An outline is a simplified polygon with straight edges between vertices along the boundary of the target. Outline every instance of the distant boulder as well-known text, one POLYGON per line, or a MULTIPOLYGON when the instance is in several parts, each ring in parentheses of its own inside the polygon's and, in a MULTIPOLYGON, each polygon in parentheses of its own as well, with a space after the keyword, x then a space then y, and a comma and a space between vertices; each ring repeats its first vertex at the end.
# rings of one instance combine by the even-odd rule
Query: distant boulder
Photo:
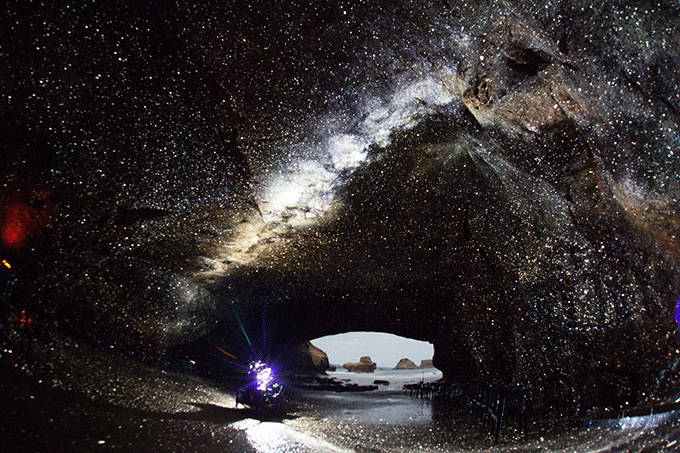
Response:
POLYGON ((420 366, 418 367, 419 369, 434 368, 433 361, 432 359, 424 359, 426 360, 421 360, 420 366))
POLYGON ((407 358, 402 358, 395 367, 394 369, 397 370, 407 370, 418 369, 418 367, 414 362, 407 358))
POLYGON ((374 372, 377 367, 376 363, 371 360, 369 356, 363 356, 358 363, 352 363, 348 362, 343 365, 343 368, 347 369, 349 372, 364 373, 374 372))
POLYGON ((324 351, 307 341, 300 344, 288 351, 290 355, 288 359, 290 363, 289 369, 298 374, 324 374, 330 367, 328 356, 324 351))

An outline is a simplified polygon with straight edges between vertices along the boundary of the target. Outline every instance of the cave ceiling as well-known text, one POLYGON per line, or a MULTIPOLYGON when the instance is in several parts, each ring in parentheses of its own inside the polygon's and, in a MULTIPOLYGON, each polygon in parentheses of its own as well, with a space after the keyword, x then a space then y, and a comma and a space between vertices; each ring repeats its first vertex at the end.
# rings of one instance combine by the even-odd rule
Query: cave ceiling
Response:
POLYGON ((591 385, 597 376, 622 376, 630 389, 652 379, 677 356, 674 314, 680 290, 678 273, 680 116, 678 6, 671 1, 637 7, 621 2, 401 2, 223 3, 204 0, 167 6, 15 4, 3 12, 0 82, 2 89, 3 252, 22 276, 19 289, 32 308, 75 336, 94 343, 156 352, 202 340, 242 349, 244 330, 286 346, 327 334, 355 330, 381 330, 435 343, 437 366, 462 380, 515 381, 561 376, 591 385))

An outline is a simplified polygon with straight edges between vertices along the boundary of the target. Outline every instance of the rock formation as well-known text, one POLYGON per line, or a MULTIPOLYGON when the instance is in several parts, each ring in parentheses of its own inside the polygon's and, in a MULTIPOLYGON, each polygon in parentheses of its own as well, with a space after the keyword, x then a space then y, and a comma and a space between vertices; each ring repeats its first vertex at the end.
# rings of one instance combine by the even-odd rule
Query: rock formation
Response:
POLYGON ((0 215, 0 259, 10 256, 17 279, 11 297, 72 338, 139 359, 169 355, 196 357, 198 371, 219 366, 206 351, 218 344, 235 357, 280 356, 311 339, 346 331, 379 330, 434 343, 434 364, 447 378, 467 384, 531 383, 534 404, 567 398, 577 408, 630 403, 674 382, 673 364, 680 360, 673 316, 680 292, 680 89, 678 85, 680 11, 677 2, 662 1, 640 8, 623 1, 544 0, 399 2, 389 9, 380 2, 354 2, 347 14, 312 15, 308 2, 290 2, 284 18, 275 7, 225 9, 220 1, 199 0, 158 8, 145 1, 113 8, 95 2, 65 9, 53 2, 13 2, 0 20, 3 36, 0 108, 0 174, 4 185, 0 215))
POLYGON ((421 362, 419 366, 418 367, 419 369, 423 369, 434 368, 433 361, 432 359, 423 359, 425 360, 421 360, 421 362))
POLYGON ((418 369, 418 367, 414 362, 407 358, 402 358, 394 368, 396 370, 407 370, 418 369))
POLYGON ((322 350, 308 341, 299 344, 293 348, 287 358, 288 366, 286 371, 305 374, 323 374, 331 368, 327 354, 322 350))
POLYGON ((347 369, 349 372, 362 373, 370 373, 374 372, 377 366, 368 356, 361 357, 359 362, 353 363, 348 362, 343 365, 343 368, 347 369))

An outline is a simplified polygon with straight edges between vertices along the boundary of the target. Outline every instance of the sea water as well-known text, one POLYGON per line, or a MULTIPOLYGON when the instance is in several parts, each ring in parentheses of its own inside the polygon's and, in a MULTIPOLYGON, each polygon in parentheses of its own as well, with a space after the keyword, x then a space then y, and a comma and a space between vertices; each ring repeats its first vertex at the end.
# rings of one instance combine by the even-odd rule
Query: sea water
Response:
POLYGON ((346 380, 361 385, 372 385, 375 380, 388 381, 388 386, 381 385, 379 388, 391 390, 402 389, 404 384, 414 383, 422 381, 431 382, 441 379, 443 375, 441 371, 435 368, 408 370, 378 369, 371 373, 360 373, 350 372, 344 369, 338 368, 338 370, 333 372, 327 372, 328 375, 339 380, 346 380))

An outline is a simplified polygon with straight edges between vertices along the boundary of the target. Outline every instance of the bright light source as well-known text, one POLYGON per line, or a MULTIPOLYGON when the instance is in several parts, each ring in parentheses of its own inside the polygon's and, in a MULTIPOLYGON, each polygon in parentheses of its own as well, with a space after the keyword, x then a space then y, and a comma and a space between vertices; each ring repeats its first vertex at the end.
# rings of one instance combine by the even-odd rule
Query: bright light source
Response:
POLYGON ((12 267, 10 263, 5 259, 3 259, 2 262, 3 265, 9 269, 13 268, 12 267))
POLYGON ((257 388, 260 390, 266 390, 268 386, 272 380, 272 371, 270 367, 266 367, 258 371, 256 379, 258 384, 257 388))

